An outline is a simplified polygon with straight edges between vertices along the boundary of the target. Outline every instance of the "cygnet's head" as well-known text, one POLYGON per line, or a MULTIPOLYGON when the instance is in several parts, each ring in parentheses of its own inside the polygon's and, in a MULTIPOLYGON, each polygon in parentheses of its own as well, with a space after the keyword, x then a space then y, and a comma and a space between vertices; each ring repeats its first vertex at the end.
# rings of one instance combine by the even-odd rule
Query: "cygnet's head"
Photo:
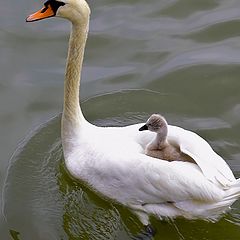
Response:
POLYGON ((150 131, 158 133, 163 133, 167 135, 167 122, 165 118, 159 114, 154 114, 150 116, 150 117, 147 121, 145 125, 140 128, 139 131, 149 130, 150 131))
POLYGON ((53 17, 55 16, 65 18, 69 20, 74 23, 78 23, 85 22, 89 17, 90 13, 90 9, 86 1, 84 0, 49 0, 44 3, 44 7, 38 11, 28 16, 26 20, 27 22, 31 22, 41 20, 47 18, 53 17))

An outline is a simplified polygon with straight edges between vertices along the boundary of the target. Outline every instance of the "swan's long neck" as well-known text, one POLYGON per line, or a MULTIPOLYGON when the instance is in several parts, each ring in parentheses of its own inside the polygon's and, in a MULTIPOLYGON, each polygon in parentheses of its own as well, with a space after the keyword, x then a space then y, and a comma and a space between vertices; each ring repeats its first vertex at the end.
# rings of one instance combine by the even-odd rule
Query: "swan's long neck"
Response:
POLYGON ((89 18, 85 22, 77 23, 73 23, 69 43, 68 57, 67 60, 65 77, 64 88, 64 102, 62 120, 62 131, 63 147, 67 148, 68 146, 73 144, 82 124, 86 121, 82 113, 79 101, 80 95, 79 97, 80 82, 84 53, 87 37, 88 32, 89 18))
POLYGON ((79 100, 79 93, 81 73, 85 47, 86 43, 88 28, 88 24, 84 25, 72 25, 72 31, 70 36, 69 45, 68 55, 66 69, 64 89, 64 101, 63 116, 65 120, 74 124, 79 124, 84 118, 80 107, 79 100))

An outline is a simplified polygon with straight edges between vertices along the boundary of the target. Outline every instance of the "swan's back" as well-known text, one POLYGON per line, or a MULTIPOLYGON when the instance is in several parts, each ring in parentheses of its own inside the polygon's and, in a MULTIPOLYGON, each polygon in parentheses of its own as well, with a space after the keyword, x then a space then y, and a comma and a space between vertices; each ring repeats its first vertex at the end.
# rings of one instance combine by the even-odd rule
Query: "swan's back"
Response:
POLYGON ((169 142, 177 143, 180 146, 180 150, 194 159, 194 160, 200 168, 205 176, 212 182, 217 182, 224 186, 227 186, 232 183, 236 181, 236 179, 233 174, 231 170, 227 164, 211 147, 205 140, 195 133, 176 126, 169 126, 168 138, 169 142))

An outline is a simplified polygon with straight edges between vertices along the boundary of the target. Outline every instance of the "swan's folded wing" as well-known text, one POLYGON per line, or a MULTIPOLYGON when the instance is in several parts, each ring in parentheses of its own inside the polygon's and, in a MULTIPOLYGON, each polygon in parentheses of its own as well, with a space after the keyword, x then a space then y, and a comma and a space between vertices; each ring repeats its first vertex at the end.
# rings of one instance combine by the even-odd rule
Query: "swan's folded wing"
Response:
POLYGON ((217 186, 210 181, 203 175, 201 171, 195 164, 191 163, 177 161, 169 162, 161 160, 157 160, 150 157, 146 160, 146 156, 142 154, 143 156, 138 158, 139 164, 134 169, 135 177, 132 178, 133 181, 137 181, 134 184, 136 188, 141 189, 143 193, 147 193, 148 198, 145 203, 177 202, 191 200, 209 202, 214 202, 218 201, 223 198, 224 192, 221 188, 217 186))
POLYGON ((210 145, 202 138, 197 134, 178 127, 173 126, 169 126, 169 141, 174 142, 180 146, 181 151, 193 158, 204 174, 207 178, 213 182, 217 182, 226 187, 236 180, 231 170, 227 164, 218 154, 214 152, 210 145))

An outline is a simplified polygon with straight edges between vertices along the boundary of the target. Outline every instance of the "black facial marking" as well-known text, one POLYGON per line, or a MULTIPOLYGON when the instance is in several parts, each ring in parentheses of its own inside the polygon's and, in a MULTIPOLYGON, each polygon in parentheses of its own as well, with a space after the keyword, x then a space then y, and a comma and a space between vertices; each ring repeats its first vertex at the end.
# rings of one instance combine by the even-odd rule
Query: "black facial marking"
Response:
POLYGON ((61 2, 53 0, 48 0, 48 1, 44 3, 45 8, 41 11, 44 12, 47 10, 47 9, 49 5, 50 5, 54 13, 56 14, 57 11, 60 6, 64 6, 66 4, 63 2, 61 2))
POLYGON ((42 9, 41 12, 42 13, 43 13, 49 8, 46 7, 42 9))

